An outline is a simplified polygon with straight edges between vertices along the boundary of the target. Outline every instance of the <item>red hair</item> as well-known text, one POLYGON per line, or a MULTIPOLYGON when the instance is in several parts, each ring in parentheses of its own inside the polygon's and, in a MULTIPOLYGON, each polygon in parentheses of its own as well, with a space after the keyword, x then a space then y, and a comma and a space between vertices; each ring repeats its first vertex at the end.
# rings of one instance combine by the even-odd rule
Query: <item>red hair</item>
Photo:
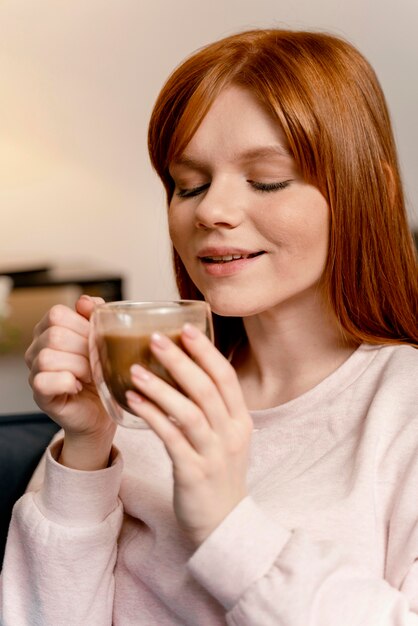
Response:
MULTIPOLYGON (((270 29, 250 31, 231 36, 207 46, 194 54, 175 70, 163 88, 154 107, 149 126, 149 150, 152 163, 164 185, 169 203, 175 186, 169 172, 169 163, 182 153, 218 94, 229 85, 238 85, 250 91, 283 128, 291 153, 305 180, 318 188, 327 200, 330 208, 329 252, 323 278, 325 292, 343 330, 356 342, 418 344, 417 312, 418 294, 417 258, 407 219, 395 145, 385 99, 374 71, 361 54, 347 42, 331 35, 270 29)), ((221 336, 220 348, 226 350, 243 332, 242 319, 215 318, 216 329, 221 336)), ((173 255, 180 297, 203 299, 202 295, 191 281, 175 249, 173 255)))

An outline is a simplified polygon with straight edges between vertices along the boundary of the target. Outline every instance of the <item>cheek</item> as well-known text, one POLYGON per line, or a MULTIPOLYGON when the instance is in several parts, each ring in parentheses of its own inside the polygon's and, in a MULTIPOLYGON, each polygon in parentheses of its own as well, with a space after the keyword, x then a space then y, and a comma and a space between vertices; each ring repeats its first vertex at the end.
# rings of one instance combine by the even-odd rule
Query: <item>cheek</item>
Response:
POLYGON ((312 272, 321 276, 325 268, 329 247, 329 212, 328 207, 321 204, 314 206, 314 210, 310 220, 308 220, 304 226, 299 243, 299 253, 301 258, 312 272))
POLYGON ((312 248, 316 249, 318 254, 322 255, 324 262, 328 254, 329 244, 330 214, 329 208, 325 201, 321 195, 321 200, 314 207, 314 214, 307 226, 308 230, 307 235, 310 239, 312 248))
POLYGON ((190 247, 191 236, 189 236, 190 226, 188 220, 180 219, 177 215, 169 214, 168 223, 169 235, 173 246, 183 263, 187 271, 190 272, 190 259, 191 245, 190 247))
POLYGON ((182 238, 180 235, 184 230, 178 218, 173 212, 169 212, 168 219, 169 236, 174 246, 179 253, 178 247, 181 246, 182 238))
POLYGON ((285 258, 310 262, 317 264, 319 262, 324 264, 327 258, 329 243, 329 210, 324 198, 318 192, 313 194, 303 202, 293 203, 281 208, 280 212, 276 214, 276 219, 263 223, 263 228, 266 238, 274 244, 285 258))

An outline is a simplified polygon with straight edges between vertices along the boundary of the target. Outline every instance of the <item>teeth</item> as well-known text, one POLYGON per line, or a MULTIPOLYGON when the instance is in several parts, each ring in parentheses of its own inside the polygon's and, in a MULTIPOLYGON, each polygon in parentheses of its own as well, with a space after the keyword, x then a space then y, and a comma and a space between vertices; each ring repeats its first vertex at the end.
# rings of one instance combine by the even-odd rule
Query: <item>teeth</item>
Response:
POLYGON ((261 251, 257 252, 241 255, 243 254, 233 254, 227 255, 211 256, 201 257, 204 262, 209 263, 222 263, 240 259, 246 259, 255 257, 260 255, 265 252, 261 251))
POLYGON ((220 256, 206 257, 207 260, 213 262, 226 262, 243 258, 247 258, 248 255, 240 255, 236 254, 234 255, 228 255, 220 256))

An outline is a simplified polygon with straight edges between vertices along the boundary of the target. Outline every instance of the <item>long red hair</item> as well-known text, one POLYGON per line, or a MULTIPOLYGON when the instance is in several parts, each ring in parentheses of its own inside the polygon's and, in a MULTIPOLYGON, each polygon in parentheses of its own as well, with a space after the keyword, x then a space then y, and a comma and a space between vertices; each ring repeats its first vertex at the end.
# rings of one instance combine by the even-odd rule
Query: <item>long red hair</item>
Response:
MULTIPOLYGON (((417 256, 408 225, 394 139, 385 99, 374 71, 361 54, 344 40, 327 34, 270 29, 249 31, 228 37, 205 47, 194 54, 177 68, 165 84, 156 102, 149 125, 149 150, 152 163, 164 184, 169 203, 175 186, 169 172, 169 163, 182 153, 220 91, 231 84, 247 88, 282 126, 291 152, 305 180, 318 188, 327 200, 330 210, 329 253, 323 277, 325 292, 343 330, 356 342, 418 344, 417 308, 418 298, 417 256)), ((226 352, 243 332, 242 319, 214 317, 220 348, 226 352)), ((177 252, 172 250, 179 295, 185 298, 203 298, 189 277, 177 252)))

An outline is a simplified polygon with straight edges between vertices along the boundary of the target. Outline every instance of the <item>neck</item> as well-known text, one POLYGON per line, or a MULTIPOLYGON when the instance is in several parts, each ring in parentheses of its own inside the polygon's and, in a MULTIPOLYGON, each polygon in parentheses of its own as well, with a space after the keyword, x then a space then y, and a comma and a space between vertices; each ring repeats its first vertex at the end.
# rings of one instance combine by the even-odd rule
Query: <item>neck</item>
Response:
POLYGON ((243 319, 248 341, 236 354, 233 361, 243 388, 248 408, 253 410, 273 407, 295 398, 314 387, 342 364, 356 348, 355 344, 344 336, 335 316, 318 293, 317 297, 310 299, 309 307, 302 303, 298 306, 280 306, 265 312, 243 319))

